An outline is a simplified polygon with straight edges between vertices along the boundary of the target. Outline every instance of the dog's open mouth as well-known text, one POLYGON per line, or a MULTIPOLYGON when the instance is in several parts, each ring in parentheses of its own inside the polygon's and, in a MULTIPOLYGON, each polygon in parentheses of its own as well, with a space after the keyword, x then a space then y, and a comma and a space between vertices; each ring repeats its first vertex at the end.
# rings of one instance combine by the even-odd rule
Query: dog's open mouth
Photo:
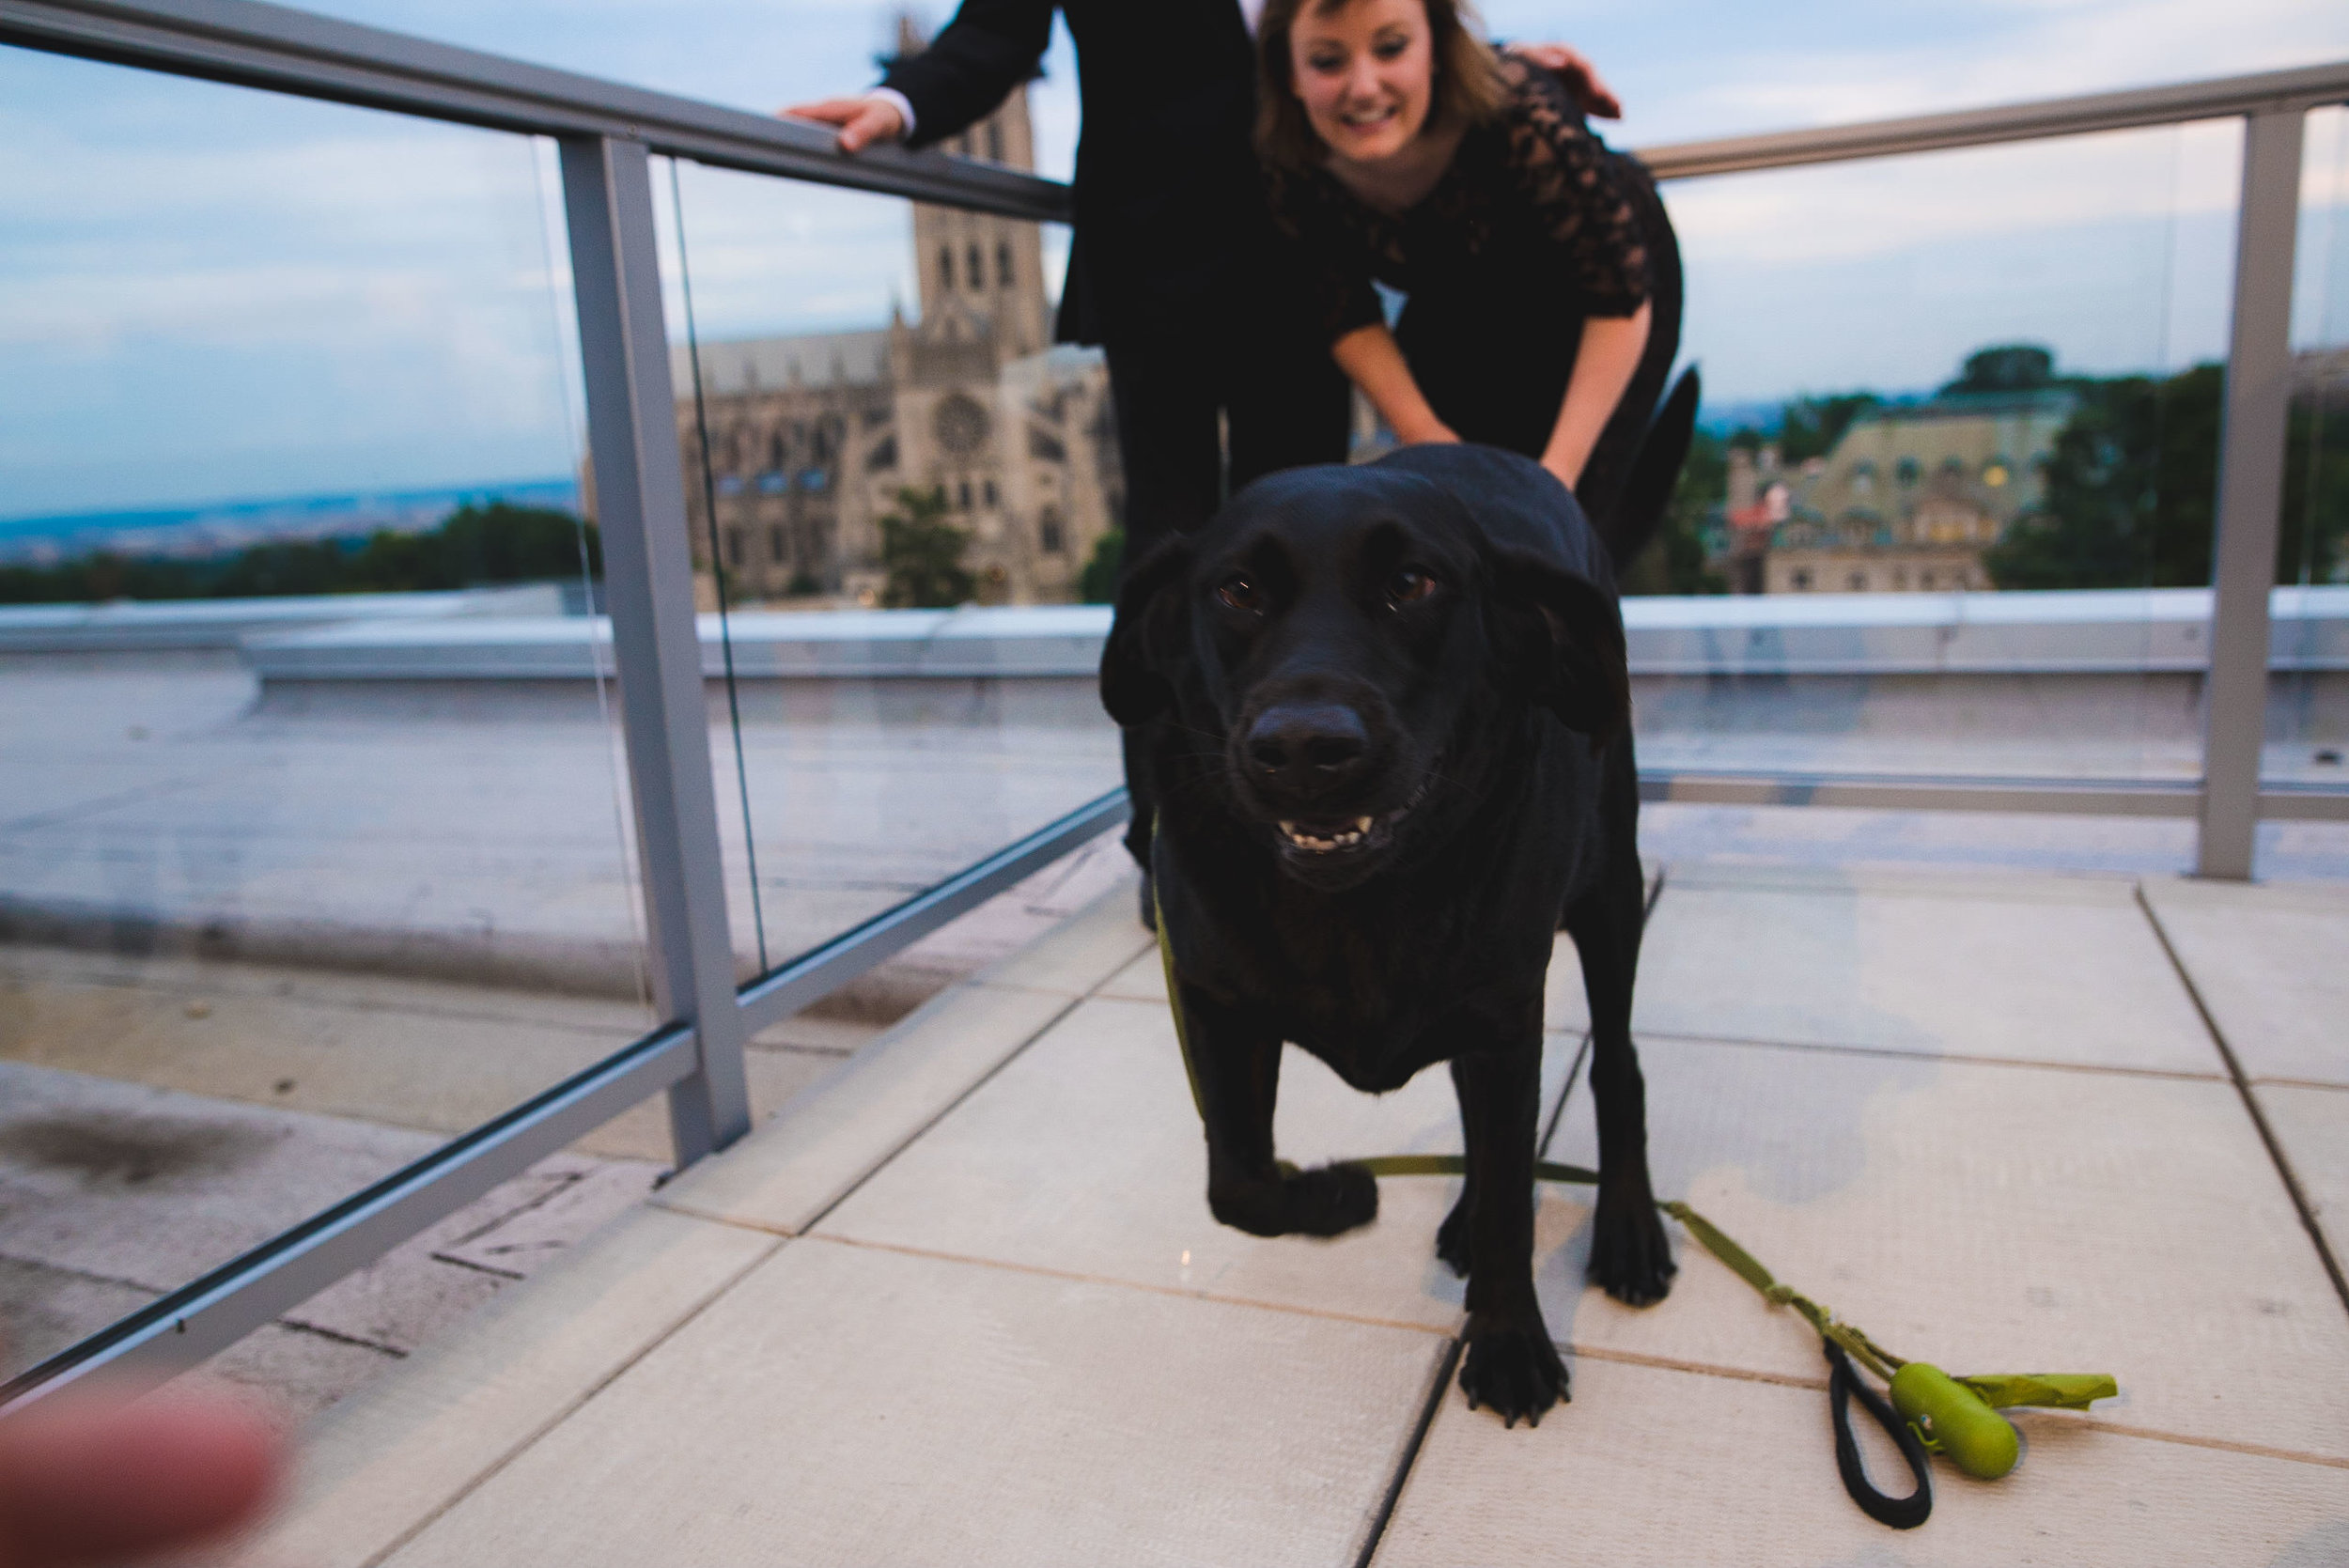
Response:
POLYGON ((1283 848, 1300 857, 1338 857, 1382 848, 1392 841, 1394 829, 1421 803, 1427 792, 1432 774, 1421 780, 1403 805, 1386 813, 1332 819, 1296 818, 1278 821, 1283 848))

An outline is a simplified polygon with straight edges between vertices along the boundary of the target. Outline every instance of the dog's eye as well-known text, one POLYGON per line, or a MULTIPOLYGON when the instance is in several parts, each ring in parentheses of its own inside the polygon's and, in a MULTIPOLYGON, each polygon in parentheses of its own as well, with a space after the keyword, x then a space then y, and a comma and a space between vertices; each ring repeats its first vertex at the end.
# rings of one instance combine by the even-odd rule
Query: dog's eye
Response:
POLYGON ((1262 608, 1261 594, 1252 579, 1244 574, 1236 574, 1218 586, 1217 596, 1221 601, 1231 608, 1253 613, 1262 608))
POLYGON ((1420 568, 1407 567, 1396 571, 1389 581, 1386 591, 1391 603, 1400 605, 1424 599, 1435 592, 1438 583, 1431 576, 1420 568))

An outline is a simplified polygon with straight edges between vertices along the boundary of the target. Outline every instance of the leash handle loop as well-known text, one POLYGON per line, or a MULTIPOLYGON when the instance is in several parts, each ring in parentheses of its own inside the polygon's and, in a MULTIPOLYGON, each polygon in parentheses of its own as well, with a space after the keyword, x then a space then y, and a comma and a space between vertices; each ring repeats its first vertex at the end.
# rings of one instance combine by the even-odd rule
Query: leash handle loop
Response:
POLYGON ((1930 1464, 1924 1446, 1909 1423, 1902 1420, 1886 1400, 1855 1371, 1843 1348, 1831 1340, 1822 1340, 1823 1350, 1831 1369, 1828 1389, 1838 1470, 1848 1495, 1864 1513, 1879 1523, 1897 1529, 1914 1529, 1928 1521, 1933 1504, 1930 1464), (1915 1480, 1915 1488, 1906 1498, 1891 1498, 1876 1488, 1868 1476, 1850 1421, 1850 1401, 1855 1397, 1895 1442, 1915 1480))

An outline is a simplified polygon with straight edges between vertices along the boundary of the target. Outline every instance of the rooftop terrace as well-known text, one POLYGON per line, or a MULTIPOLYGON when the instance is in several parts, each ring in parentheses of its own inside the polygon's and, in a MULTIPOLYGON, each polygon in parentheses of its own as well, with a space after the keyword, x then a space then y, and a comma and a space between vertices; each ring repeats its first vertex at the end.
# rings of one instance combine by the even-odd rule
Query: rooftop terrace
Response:
MULTIPOLYGON (((2022 1413, 2027 1458, 2007 1481, 1973 1483, 1940 1465, 1931 1523, 1897 1537, 1859 1515, 1836 1482, 1815 1336, 1691 1248, 1669 1300, 1634 1312, 1582 1285, 1589 1209, 1577 1189, 1548 1191, 1538 1214, 1537 1281, 1574 1376, 1574 1400, 1530 1431, 1468 1409, 1452 1383, 1462 1287, 1431 1255, 1450 1181, 1388 1179, 1377 1224, 1333 1243, 1249 1238, 1208 1219, 1199 1141, 1152 951, 1122 886, 1038 942, 948 991, 786 1104, 776 1119, 593 1233, 559 1264, 328 1412, 307 1434, 298 1493, 241 1564, 901 1562, 2323 1564, 2349 1555, 2349 1307, 2294 1198, 2295 1183, 2338 1257, 2349 1191, 2349 1000, 2336 957, 2349 940, 2349 898, 2337 890, 2227 887, 2155 878, 1812 871, 1663 865, 1637 1011, 1659 1190, 1687 1196, 1776 1269, 1905 1353, 1961 1370, 2109 1370, 2123 1392, 2088 1414, 2022 1413)), ((1458 1149, 1457 1121, 1439 1074, 1375 1101, 1292 1052, 1278 1128, 1287 1158, 1458 1149)), ((1552 970, 1548 1157, 1592 1160, 1572 963, 1552 970)))

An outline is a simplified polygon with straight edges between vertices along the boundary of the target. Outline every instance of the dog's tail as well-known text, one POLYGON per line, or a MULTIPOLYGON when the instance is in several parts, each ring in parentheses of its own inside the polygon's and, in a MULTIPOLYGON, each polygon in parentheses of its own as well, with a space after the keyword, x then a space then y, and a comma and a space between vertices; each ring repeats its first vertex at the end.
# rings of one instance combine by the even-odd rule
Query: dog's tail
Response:
POLYGON ((1651 543, 1668 510, 1692 438, 1701 393, 1701 378, 1694 365, 1684 371, 1644 433, 1602 532, 1615 571, 1620 575, 1651 543))

